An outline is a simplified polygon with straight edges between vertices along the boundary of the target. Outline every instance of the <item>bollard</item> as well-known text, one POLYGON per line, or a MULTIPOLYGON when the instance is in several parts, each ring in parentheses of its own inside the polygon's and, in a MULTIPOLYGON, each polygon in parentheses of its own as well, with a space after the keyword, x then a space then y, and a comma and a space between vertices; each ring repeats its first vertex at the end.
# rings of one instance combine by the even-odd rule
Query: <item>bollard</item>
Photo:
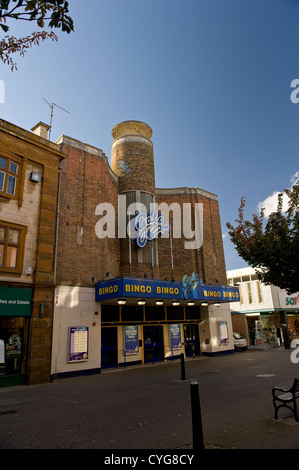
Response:
POLYGON ((203 450, 204 448, 203 432, 202 425, 201 411, 199 394, 198 383, 193 380, 190 385, 191 398, 192 420, 193 445, 193 450, 203 450))
POLYGON ((184 359, 184 355, 182 352, 181 357, 181 380, 186 380, 185 368, 184 359))

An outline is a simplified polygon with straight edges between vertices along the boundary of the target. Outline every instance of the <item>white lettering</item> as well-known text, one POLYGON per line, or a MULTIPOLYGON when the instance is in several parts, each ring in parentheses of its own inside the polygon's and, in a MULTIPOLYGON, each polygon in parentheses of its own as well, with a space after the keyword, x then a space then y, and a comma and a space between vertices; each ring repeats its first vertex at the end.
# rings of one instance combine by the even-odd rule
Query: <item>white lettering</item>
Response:
POLYGON ((292 103, 297 104, 299 101, 299 97, 297 96, 299 93, 299 79, 294 79, 293 81, 292 79, 291 86, 293 88, 295 88, 295 90, 293 90, 290 96, 292 103))
MULTIPOLYGON (((126 195, 119 195, 118 200, 118 238, 126 238, 127 234, 132 239, 143 239, 150 231, 148 239, 155 238, 160 232, 162 238, 169 238, 169 214, 171 210, 173 214, 173 225, 171 229, 172 238, 181 238, 181 207, 179 203, 173 203, 168 206, 166 203, 158 204, 150 204, 151 212, 153 218, 152 223, 153 227, 148 228, 148 217, 138 219, 138 224, 136 224, 136 214, 147 214, 148 212, 144 204, 136 202, 132 204, 126 209, 126 195)), ((183 234, 186 239, 191 241, 185 241, 184 246, 185 249, 199 249, 203 243, 203 203, 194 203, 194 213, 192 217, 192 205, 189 203, 183 203, 183 234), (194 219, 194 229, 192 229, 192 218, 194 219)), ((116 234, 115 219, 115 210, 113 205, 109 203, 100 203, 95 210, 95 215, 102 217, 97 222, 95 228, 96 236, 101 239, 107 238, 115 238, 116 234)))
POLYGON ((184 236, 188 239, 194 238, 194 240, 190 242, 185 242, 184 245, 185 249, 198 249, 202 246, 203 242, 203 203, 195 203, 194 212, 194 231, 192 231, 191 224, 191 205, 183 203, 183 230, 184 236))
POLYGON ((187 465, 189 462, 190 466, 195 455, 190 455, 190 456, 186 454, 178 455, 177 454, 171 455, 168 454, 164 455, 157 455, 151 454, 148 458, 148 463, 151 465, 159 465, 163 464, 168 465, 178 465, 176 464, 187 465))
MULTIPOLYGON (((181 207, 179 203, 173 203, 169 205, 166 203, 162 203, 160 204, 151 204, 151 211, 155 210, 161 213, 165 220, 168 225, 169 223, 169 214, 171 210, 173 214, 173 220, 171 232, 173 238, 181 238, 181 207)), ((162 238, 169 238, 169 231, 162 233, 162 238)))
POLYGON ((118 238, 126 238, 127 230, 126 209, 126 196, 124 195, 119 195, 118 198, 118 238))
POLYGON ((134 469, 138 461, 138 457, 119 457, 112 454, 111 457, 105 457, 104 460, 104 464, 107 465, 130 465, 134 469))
POLYGON ((113 205, 109 203, 101 203, 96 207, 95 211, 95 215, 103 216, 100 220, 96 223, 95 230, 96 236, 100 239, 107 238, 105 237, 111 238, 115 238, 115 211, 113 205), (106 231, 104 229, 106 224, 106 231), (104 212, 107 214, 104 216, 104 212))

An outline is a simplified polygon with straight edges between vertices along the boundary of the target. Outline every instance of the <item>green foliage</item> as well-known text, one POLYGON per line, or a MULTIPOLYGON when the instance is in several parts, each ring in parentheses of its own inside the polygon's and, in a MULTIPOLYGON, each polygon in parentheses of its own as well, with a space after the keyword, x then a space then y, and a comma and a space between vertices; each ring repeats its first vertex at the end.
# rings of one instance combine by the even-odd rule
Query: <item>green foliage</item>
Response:
POLYGON ((266 284, 272 284, 288 291, 288 295, 299 291, 299 179, 291 190, 284 191, 288 198, 288 209, 285 214, 282 211, 283 194, 279 194, 278 199, 277 210, 270 215, 266 222, 263 208, 258 216, 253 214, 253 222, 244 219, 245 198, 241 198, 241 204, 239 210, 239 215, 236 221, 238 224, 235 228, 229 223, 226 224, 229 229, 229 233, 231 240, 240 256, 251 266, 255 268, 258 276, 261 281, 266 284))
MULTIPOLYGON (((74 30, 74 26, 72 18, 68 15, 69 9, 68 1, 62 0, 0 0, 0 27, 5 34, 10 30, 7 24, 7 20, 20 20, 32 22, 36 22, 38 27, 43 28, 46 26, 50 28, 60 29, 64 32, 69 33, 74 30), (48 22, 47 26, 45 22, 48 22)), ((52 32, 41 31, 35 32, 24 38, 17 38, 7 35, 0 42, 0 60, 10 65, 12 70, 17 68, 10 55, 18 51, 22 56, 31 45, 39 45, 40 41, 50 38, 54 41, 58 40, 57 36, 52 32)))
POLYGON ((4 32, 7 32, 9 28, 5 23, 8 18, 17 20, 36 21, 39 27, 44 28, 45 24, 45 20, 49 21, 48 26, 51 28, 61 28, 61 30, 69 33, 74 30, 73 19, 67 14, 69 11, 69 6, 68 1, 62 0, 1 0, 0 7, 0 20, 4 20, 0 24, 0 26, 4 32))

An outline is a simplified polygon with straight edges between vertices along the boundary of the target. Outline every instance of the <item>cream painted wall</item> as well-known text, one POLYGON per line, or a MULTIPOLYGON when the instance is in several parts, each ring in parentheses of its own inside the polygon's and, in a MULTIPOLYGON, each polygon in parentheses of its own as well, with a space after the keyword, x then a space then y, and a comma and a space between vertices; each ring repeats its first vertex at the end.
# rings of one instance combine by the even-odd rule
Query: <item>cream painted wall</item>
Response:
POLYGON ((234 350, 234 343, 230 309, 228 304, 220 304, 219 308, 213 305, 203 308, 203 319, 199 325, 201 353, 206 354, 222 353, 234 350), (219 322, 226 322, 227 324, 228 337, 229 341, 228 344, 220 345, 219 322))
POLYGON ((94 298, 94 289, 68 286, 58 286, 55 291, 55 301, 53 325, 52 359, 51 368, 51 375, 55 374, 78 371, 81 370, 96 369, 101 367, 101 317, 99 308, 99 304, 96 304, 94 298), (89 356, 87 361, 68 363, 68 351, 69 327, 85 326, 89 328, 89 341, 88 348, 89 356), (98 312, 97 316, 94 312, 98 312))

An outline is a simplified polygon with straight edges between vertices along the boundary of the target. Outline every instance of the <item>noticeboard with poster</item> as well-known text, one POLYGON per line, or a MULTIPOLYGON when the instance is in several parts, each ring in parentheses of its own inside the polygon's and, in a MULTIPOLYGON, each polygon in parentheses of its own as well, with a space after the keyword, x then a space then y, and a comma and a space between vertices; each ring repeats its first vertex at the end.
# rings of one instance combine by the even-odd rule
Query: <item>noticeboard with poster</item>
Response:
POLYGON ((219 333, 220 345, 225 345, 229 343, 228 330, 226 321, 219 321, 218 323, 219 329, 219 333))
POLYGON ((181 325, 179 324, 171 324, 169 325, 169 329, 170 339, 171 349, 181 349, 182 347, 181 329, 181 325))
POLYGON ((129 325, 131 326, 125 326, 124 330, 125 340, 125 351, 126 355, 138 354, 139 350, 138 330, 138 326, 133 326, 129 325))
POLYGON ((69 327, 69 339, 68 358, 68 362, 80 362, 88 360, 88 339, 89 327, 69 327))

